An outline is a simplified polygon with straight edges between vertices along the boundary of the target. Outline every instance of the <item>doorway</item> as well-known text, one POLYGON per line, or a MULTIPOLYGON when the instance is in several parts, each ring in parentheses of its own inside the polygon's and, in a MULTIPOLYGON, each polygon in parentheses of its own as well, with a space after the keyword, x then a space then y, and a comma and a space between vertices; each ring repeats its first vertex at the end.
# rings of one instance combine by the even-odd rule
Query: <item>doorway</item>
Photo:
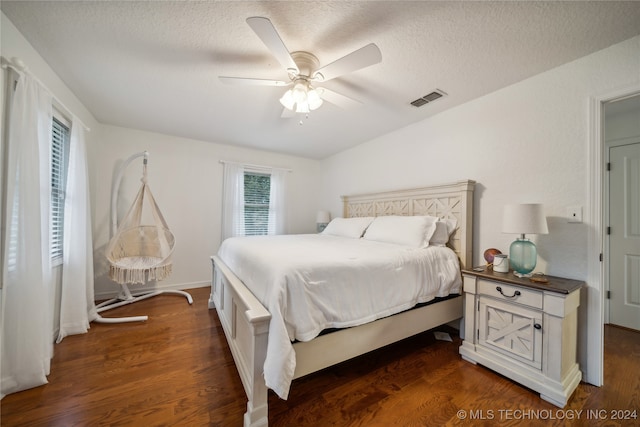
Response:
POLYGON ((640 95, 636 94, 622 99, 604 103, 604 132, 605 150, 607 154, 607 174, 605 178, 607 223, 607 236, 608 240, 606 285, 607 295, 605 310, 605 322, 635 330, 640 330, 640 95))

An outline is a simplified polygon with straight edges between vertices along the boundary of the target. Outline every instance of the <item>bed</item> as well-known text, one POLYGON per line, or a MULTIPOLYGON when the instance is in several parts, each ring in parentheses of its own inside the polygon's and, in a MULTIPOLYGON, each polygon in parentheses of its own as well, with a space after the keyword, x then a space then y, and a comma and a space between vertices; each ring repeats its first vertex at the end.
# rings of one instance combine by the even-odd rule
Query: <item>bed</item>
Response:
MULTIPOLYGON (((266 426, 268 422, 268 388, 272 388, 281 397, 286 397, 288 383, 281 389, 271 381, 274 357, 273 348, 282 346, 288 358, 292 352, 295 363, 288 375, 288 380, 298 378, 462 317, 462 297, 456 296, 441 299, 443 290, 430 290, 415 297, 417 303, 439 301, 434 303, 406 306, 394 305, 394 309, 373 319, 365 319, 361 316, 344 323, 337 322, 328 326, 340 326, 337 330, 315 336, 328 324, 311 322, 309 327, 296 332, 287 331, 300 339, 293 342, 289 339, 283 340, 280 324, 290 327, 291 323, 284 322, 283 317, 256 287, 250 278, 268 276, 267 270, 260 270, 272 264, 281 272, 277 259, 259 255, 270 253, 258 244, 256 253, 247 253, 253 267, 244 267, 246 262, 228 255, 224 242, 218 255, 212 257, 212 289, 208 307, 216 309, 248 399, 244 422, 244 426, 266 426), (265 307, 271 306, 273 314, 265 307)), ((344 206, 344 218, 359 218, 386 217, 390 219, 397 216, 436 217, 456 224, 455 231, 449 236, 447 246, 452 249, 462 267, 472 265, 472 216, 474 181, 467 180, 454 183, 415 189, 342 197, 344 206)), ((325 244, 329 236, 308 235, 299 237, 305 240, 301 247, 313 247, 315 241, 325 244)), ((367 246, 366 252, 376 253, 380 246, 367 246)), ((291 240, 286 236, 275 236, 280 241, 291 240)), ((409 281, 399 274, 396 281, 409 281)), ((429 252, 438 252, 438 248, 428 247, 429 252)), ((340 244, 348 251, 350 245, 340 244)), ((293 323, 304 325, 304 320, 293 323)))

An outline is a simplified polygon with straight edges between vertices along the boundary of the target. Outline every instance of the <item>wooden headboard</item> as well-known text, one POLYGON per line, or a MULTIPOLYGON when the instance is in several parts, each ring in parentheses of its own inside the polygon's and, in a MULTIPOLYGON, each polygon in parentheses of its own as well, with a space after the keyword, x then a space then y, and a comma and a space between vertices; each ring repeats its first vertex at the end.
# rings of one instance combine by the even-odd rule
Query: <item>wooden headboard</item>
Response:
POLYGON ((449 245, 458 255, 463 268, 471 268, 473 261, 472 255, 473 219, 473 196, 475 181, 466 180, 453 183, 413 189, 356 195, 341 196, 344 206, 344 217, 357 217, 393 215, 411 216, 416 215, 427 215, 434 216, 444 219, 456 219, 458 228, 450 240, 449 245))

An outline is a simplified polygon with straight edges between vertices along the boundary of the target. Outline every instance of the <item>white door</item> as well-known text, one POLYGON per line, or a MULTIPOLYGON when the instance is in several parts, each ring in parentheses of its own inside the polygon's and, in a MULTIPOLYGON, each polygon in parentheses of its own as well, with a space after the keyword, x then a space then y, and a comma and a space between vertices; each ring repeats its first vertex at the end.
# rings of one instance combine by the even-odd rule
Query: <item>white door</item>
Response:
POLYGON ((609 311, 610 323, 634 329, 640 330, 640 143, 610 147, 609 158, 611 163, 609 196, 610 200, 610 255, 609 259, 610 265, 609 286, 610 290, 609 311))

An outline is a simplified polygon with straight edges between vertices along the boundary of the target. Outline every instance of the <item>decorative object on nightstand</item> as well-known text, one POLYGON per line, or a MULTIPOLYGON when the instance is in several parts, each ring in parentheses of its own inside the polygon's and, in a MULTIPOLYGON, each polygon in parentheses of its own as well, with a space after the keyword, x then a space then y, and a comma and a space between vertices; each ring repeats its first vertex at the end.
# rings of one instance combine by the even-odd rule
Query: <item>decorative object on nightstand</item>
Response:
POLYGON ((494 272, 507 273, 509 272, 509 261, 507 255, 503 254, 498 254, 494 256, 493 268, 494 272))
POLYGON ((487 265, 492 265, 494 261, 495 256, 503 253, 499 250, 495 248, 490 248, 484 251, 484 258, 487 263, 487 265))
POLYGON ((537 250, 535 244, 525 237, 526 234, 548 234, 547 222, 543 210, 543 205, 539 204, 514 204, 504 206, 503 225, 502 233, 509 233, 518 234, 522 235, 511 244, 509 255, 510 263, 515 275, 519 277, 530 277, 537 263, 537 250))
POLYGON ((319 233, 323 231, 331 220, 330 212, 326 211, 318 211, 316 220, 317 226, 317 232, 319 233))
POLYGON ((557 277, 535 275, 531 278, 521 278, 511 275, 497 273, 487 268, 462 271, 464 284, 465 306, 464 328, 466 332, 459 352, 464 359, 474 364, 480 364, 513 380, 539 393, 541 398, 559 407, 563 408, 583 377, 576 357, 577 347, 577 311, 580 301, 580 291, 585 282, 557 277), (546 279, 545 284, 533 280, 546 279))

